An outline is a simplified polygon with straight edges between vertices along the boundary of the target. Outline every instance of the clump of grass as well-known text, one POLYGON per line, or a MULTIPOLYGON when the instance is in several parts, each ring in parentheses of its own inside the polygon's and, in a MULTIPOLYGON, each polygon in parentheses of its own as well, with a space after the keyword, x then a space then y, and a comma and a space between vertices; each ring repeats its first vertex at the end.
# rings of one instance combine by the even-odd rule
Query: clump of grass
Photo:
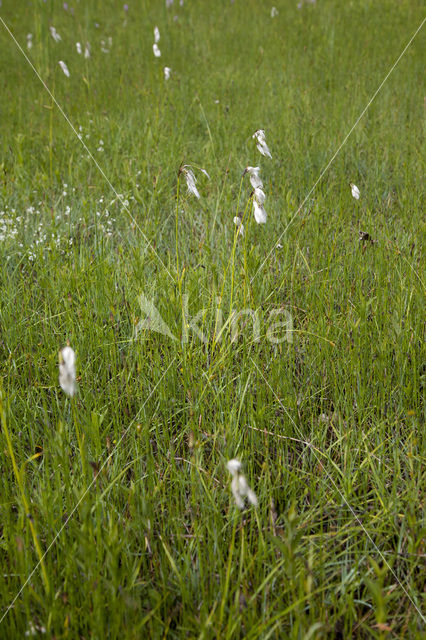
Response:
POLYGON ((11 638, 44 633, 53 637, 347 638, 423 637, 424 437, 423 423, 421 198, 423 177, 420 136, 422 108, 420 40, 416 38, 320 182, 301 206, 323 169, 422 19, 419 3, 366 2, 277 3, 277 15, 260 2, 213 3, 119 5, 36 3, 31 11, 4 3, 2 16, 103 171, 97 167, 5 30, 4 92, 0 98, 3 124, 0 205, 0 374, 2 381, 0 544, 0 635, 11 638), (273 153, 262 176, 268 196, 268 223, 260 226, 250 214, 251 189, 242 172, 260 160, 251 136, 263 126, 273 153), (78 346, 77 393, 68 399, 58 385, 57 352, 66 343, 78 346), (235 510, 226 462, 235 457, 244 461, 245 481, 256 494, 257 507, 235 510), (209 172, 196 196, 185 191, 177 173, 183 158, 209 172), (152 55, 153 28, 161 32, 161 59, 152 55), (59 60, 65 61, 69 77, 62 73, 59 60), (174 70, 166 81, 164 63, 174 70))

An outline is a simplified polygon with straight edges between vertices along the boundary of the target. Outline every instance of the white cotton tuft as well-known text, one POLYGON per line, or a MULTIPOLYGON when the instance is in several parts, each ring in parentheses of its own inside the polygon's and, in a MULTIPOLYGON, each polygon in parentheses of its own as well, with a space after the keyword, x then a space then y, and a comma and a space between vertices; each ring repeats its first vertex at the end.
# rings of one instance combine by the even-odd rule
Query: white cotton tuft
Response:
POLYGON ((169 80, 171 73, 171 68, 166 66, 165 68, 164 66, 164 75, 166 80, 169 80))
POLYGON ((186 181, 187 185, 188 191, 194 195, 199 199, 200 195, 196 186, 196 179, 192 170, 186 165, 185 165, 182 170, 185 176, 186 181))
POLYGON ((62 70, 66 77, 70 78, 70 73, 67 66, 65 62, 60 60, 59 63, 60 66, 62 70))
POLYGON ((234 475, 238 473, 241 469, 242 465, 241 466, 241 462, 236 459, 232 459, 228 461, 227 466, 228 469, 232 475, 234 475))
POLYGON ((249 174, 250 182, 253 188, 254 189, 259 188, 263 189, 263 183, 259 175, 260 171, 260 167, 255 167, 247 166, 244 173, 248 173, 249 174))
POLYGON ((59 382, 61 387, 66 394, 71 397, 75 396, 76 386, 75 351, 69 346, 62 348, 59 354, 59 382))
POLYGON ((255 219, 258 224, 265 224, 267 220, 267 215, 263 205, 258 204, 258 202, 254 199, 253 198, 253 203, 254 215, 255 219))
POLYGON ((257 144, 257 148, 262 155, 266 157, 272 158, 269 148, 266 142, 265 134, 264 130, 260 129, 255 132, 252 137, 256 140, 257 144))
POLYGON ((56 31, 55 27, 51 26, 50 28, 50 32, 52 36, 56 43, 57 42, 61 41, 62 39, 58 32, 56 31))
POLYGON ((155 26, 154 29, 154 39, 155 43, 158 43, 160 40, 160 32, 158 26, 155 26))
POLYGON ((259 205, 261 206, 264 204, 266 196, 262 188, 259 187, 254 189, 254 195, 253 193, 254 198, 259 205))
POLYGON ((350 182, 351 192, 352 196, 356 199, 358 200, 360 197, 360 192, 358 188, 355 184, 351 183, 350 182))
POLYGON ((155 57, 161 57, 161 52, 156 42, 155 44, 154 42, 153 47, 153 52, 155 57))
POLYGON ((233 459, 227 462, 227 467, 233 477, 231 484, 231 488, 237 507, 241 509, 244 509, 245 498, 255 507, 258 503, 256 495, 249 485, 245 477, 241 472, 241 464, 237 459, 233 459))
POLYGON ((82 53, 82 47, 80 42, 76 42, 76 50, 79 55, 83 54, 82 53))

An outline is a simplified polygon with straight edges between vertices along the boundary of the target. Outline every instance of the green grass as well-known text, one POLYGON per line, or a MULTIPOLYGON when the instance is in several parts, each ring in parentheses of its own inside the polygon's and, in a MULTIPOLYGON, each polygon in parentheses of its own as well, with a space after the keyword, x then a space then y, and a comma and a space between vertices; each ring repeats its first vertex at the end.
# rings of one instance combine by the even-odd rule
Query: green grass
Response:
POLYGON ((317 179, 424 18, 420 1, 321 0, 297 10, 297 0, 187 0, 166 10, 164 1, 129 2, 127 18, 122 2, 74 0, 66 11, 60 2, 3 0, 0 14, 51 91, 50 96, 1 23, 0 292, 1 465, 0 534, 0 638, 22 638, 27 630, 51 638, 424 638, 425 472, 423 311, 424 43, 422 29, 314 190, 317 179), (234 507, 226 461, 238 456, 260 505, 240 512, 234 507), (261 165, 269 223, 257 226, 250 210, 250 185, 242 173, 246 165, 261 165), (68 340, 77 353, 78 394, 70 401, 58 385, 58 351, 68 340), (145 328, 140 295, 152 301, 176 340, 145 328), (292 315, 292 339, 274 345, 267 333, 278 309, 292 315), (231 312, 250 308, 258 312, 261 334, 255 339, 250 318, 240 319, 240 335, 232 342, 231 312), (179 169, 183 162, 207 169, 210 181, 195 168, 201 199, 189 195, 179 169), (262 158, 250 136, 263 127, 274 159, 262 158), (207 338, 204 343, 184 325, 203 310, 197 322, 207 338), (102 169, 103 176, 57 107, 58 103, 102 169), (233 216, 244 210, 245 237, 236 237, 233 216), (160 28, 161 59, 152 55, 154 25, 160 28), (75 41, 90 42, 91 58, 77 55, 75 41), (351 198, 350 181, 361 189, 360 201, 351 198), (63 39, 56 44, 48 31, 52 24, 63 39), (66 61, 71 77, 64 76, 57 61, 66 61), (368 232, 374 242, 360 242, 359 231, 368 232), (170 80, 164 80, 163 66, 172 67, 170 80), (33 34, 31 51, 25 46, 28 32, 33 34), (280 13, 270 18, 273 3, 280 13))

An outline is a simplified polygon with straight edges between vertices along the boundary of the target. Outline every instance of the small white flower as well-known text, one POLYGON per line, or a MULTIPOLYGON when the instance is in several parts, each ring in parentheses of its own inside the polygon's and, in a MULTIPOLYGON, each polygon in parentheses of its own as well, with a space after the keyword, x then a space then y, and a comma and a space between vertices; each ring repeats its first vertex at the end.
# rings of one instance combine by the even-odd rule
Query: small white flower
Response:
POLYGON ((71 397, 75 396, 76 386, 75 351, 69 346, 62 348, 59 354, 59 383, 64 392, 71 397))
POLYGON ((270 151, 266 142, 265 135, 265 131, 261 129, 255 132, 252 137, 256 140, 257 144, 257 148, 262 155, 266 157, 272 158, 270 151))
POLYGON ((262 188, 259 187, 254 189, 254 191, 253 196, 257 203, 261 206, 264 204, 266 196, 262 188))
POLYGON ((63 72, 66 76, 66 77, 70 77, 70 73, 67 66, 64 61, 63 63, 60 59, 59 64, 63 72))
POLYGON ((155 57, 161 57, 161 52, 156 42, 155 44, 154 42, 153 47, 153 52, 155 57))
POLYGON ((245 499, 246 497, 251 505, 257 506, 258 502, 255 494, 249 486, 245 477, 241 472, 241 464, 237 459, 232 459, 227 463, 227 467, 232 476, 231 488, 237 507, 243 510, 245 499))
POLYGON ((254 199, 253 198, 253 203, 254 215, 255 219, 258 224, 265 224, 267 220, 267 215, 263 205, 258 204, 256 200, 254 199))
POLYGON ((273 18, 277 16, 278 15, 278 11, 274 5, 271 9, 271 18, 273 18))
POLYGON ((76 50, 79 55, 83 54, 82 53, 82 47, 80 42, 76 42, 76 50))
POLYGON ((199 199, 200 195, 197 189, 196 184, 196 179, 193 172, 189 167, 190 166, 186 165, 182 168, 182 172, 184 173, 187 185, 188 191, 194 195, 199 199))
POLYGON ((350 182, 351 192, 352 196, 356 199, 358 200, 360 197, 360 192, 358 188, 355 184, 351 183, 350 182))
POLYGON ((245 168, 244 174, 248 173, 250 177, 250 181, 252 186, 254 189, 259 188, 263 189, 263 183, 259 175, 260 171, 260 167, 253 167, 249 166, 245 168))
POLYGON ((62 39, 58 32, 56 31, 55 27, 51 26, 50 28, 50 32, 55 42, 58 42, 62 39))
POLYGON ((158 26, 155 26, 154 29, 154 39, 155 43, 158 43, 160 40, 160 32, 158 26))
POLYGON ((237 234, 240 234, 242 237, 244 234, 244 228, 241 217, 238 215, 233 218, 234 225, 235 224, 237 227, 237 234))
POLYGON ((166 66, 165 68, 164 66, 164 75, 166 80, 168 80, 170 78, 171 72, 172 71, 171 68, 166 66))

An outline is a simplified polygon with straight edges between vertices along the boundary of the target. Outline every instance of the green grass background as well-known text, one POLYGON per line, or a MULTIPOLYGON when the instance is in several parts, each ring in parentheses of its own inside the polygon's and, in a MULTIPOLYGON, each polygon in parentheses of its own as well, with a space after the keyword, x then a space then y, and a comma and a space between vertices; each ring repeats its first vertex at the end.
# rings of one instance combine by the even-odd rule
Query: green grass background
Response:
POLYGON ((127 14, 121 2, 72 0, 66 9, 54 0, 3 0, 0 15, 105 173, 100 172, 4 26, 0 24, 0 283, 1 468, 0 485, 0 638, 22 638, 27 630, 54 638, 421 638, 424 632, 425 520, 423 307, 424 29, 419 33, 313 192, 304 201, 321 173, 423 19, 425 9, 419 1, 321 0, 298 9, 296 0, 186 0, 167 9, 163 0, 130 1, 127 14), (233 504, 226 460, 239 457, 260 505, 240 513, 233 504), (73 402, 58 387, 57 352, 68 340, 77 353, 79 391, 73 402), (255 309, 261 319, 261 338, 254 341, 250 320, 233 343, 227 325, 219 342, 215 325, 218 304, 225 324, 232 310, 255 309), (258 227, 250 210, 250 186, 241 176, 246 165, 259 165, 265 186, 268 224, 258 227), (148 330, 135 332, 142 315, 139 295, 152 299, 176 340, 148 330), (284 309, 293 317, 293 340, 273 345, 266 336, 273 309, 284 309), (208 170, 210 181, 195 169, 201 199, 189 195, 178 171, 182 161, 208 170), (199 322, 208 338, 205 345, 192 333, 182 342, 184 295, 191 318, 205 310, 199 322), (263 127, 274 159, 262 158, 250 135, 263 127), (246 209, 244 238, 235 238, 233 216, 246 209), (154 25, 160 28, 161 59, 152 55, 154 25), (18 597, 14 599, 51 541, 56 540, 18 597), (77 54, 74 42, 90 43, 90 59, 77 54), (360 201, 351 198, 350 181, 361 189, 360 201), (56 44, 49 33, 52 24, 63 39, 56 44), (374 242, 359 242, 359 230, 369 233, 374 242), (59 59, 68 64, 70 79, 61 72, 59 59), (170 80, 164 80, 164 65, 172 68, 170 80), (27 33, 32 33, 33 49, 27 50, 27 33))

